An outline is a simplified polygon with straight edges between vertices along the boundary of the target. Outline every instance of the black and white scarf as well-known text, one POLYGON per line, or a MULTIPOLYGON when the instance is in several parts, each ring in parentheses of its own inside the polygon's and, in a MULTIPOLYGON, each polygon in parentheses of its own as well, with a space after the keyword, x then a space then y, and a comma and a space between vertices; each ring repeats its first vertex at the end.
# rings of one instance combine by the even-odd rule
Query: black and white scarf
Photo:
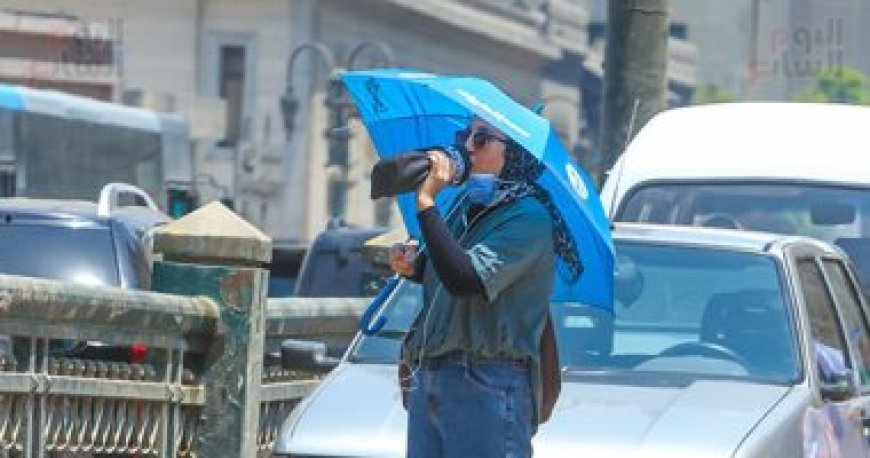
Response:
POLYGON ((510 202, 531 195, 541 202, 548 210, 553 220, 553 247, 557 260, 557 270, 561 278, 569 283, 575 283, 584 270, 580 255, 579 249, 561 213, 555 205, 548 191, 543 188, 537 181, 545 169, 545 165, 514 142, 508 142, 505 151, 505 165, 498 177, 504 189, 499 189, 505 193, 499 200, 500 204, 510 202))

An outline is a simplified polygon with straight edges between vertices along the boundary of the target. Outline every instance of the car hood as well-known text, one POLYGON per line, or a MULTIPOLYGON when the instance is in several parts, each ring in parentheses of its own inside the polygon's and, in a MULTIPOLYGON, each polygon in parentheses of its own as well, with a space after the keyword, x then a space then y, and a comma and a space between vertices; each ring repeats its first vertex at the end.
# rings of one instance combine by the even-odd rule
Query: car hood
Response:
POLYGON ((396 365, 345 363, 338 366, 301 407, 301 412, 294 412, 283 429, 276 451, 289 451, 301 454, 336 456, 399 457, 404 456, 407 415, 401 403, 397 379, 397 369, 396 365))
MULTIPOLYGON (((534 439, 535 456, 539 458, 573 456, 697 457, 730 456, 753 427, 788 391, 789 387, 728 380, 700 380, 681 387, 650 387, 566 379, 558 404, 550 421, 541 426, 534 439)), ((303 454, 334 456, 404 456, 407 416, 401 405, 395 366, 343 363, 321 384, 313 395, 285 425, 276 449, 303 454)))
POLYGON ((565 382, 557 405, 550 421, 541 426, 534 439, 535 457, 593 456, 598 457, 730 457, 757 422, 787 394, 789 387, 730 380, 698 380, 681 387, 654 387, 607 383, 577 382, 565 382))

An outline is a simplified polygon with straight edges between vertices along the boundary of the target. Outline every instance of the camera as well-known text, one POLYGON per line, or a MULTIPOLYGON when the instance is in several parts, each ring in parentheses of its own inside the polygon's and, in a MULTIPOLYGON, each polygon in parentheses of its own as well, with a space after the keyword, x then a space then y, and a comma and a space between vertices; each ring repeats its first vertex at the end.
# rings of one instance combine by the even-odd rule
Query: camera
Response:
POLYGON ((469 155, 465 148, 459 145, 444 146, 412 151, 378 161, 372 169, 370 195, 372 199, 389 196, 393 196, 415 190, 427 177, 431 166, 431 162, 426 151, 434 149, 442 151, 452 163, 453 176, 450 181, 452 185, 457 186, 467 181, 471 167, 469 155))

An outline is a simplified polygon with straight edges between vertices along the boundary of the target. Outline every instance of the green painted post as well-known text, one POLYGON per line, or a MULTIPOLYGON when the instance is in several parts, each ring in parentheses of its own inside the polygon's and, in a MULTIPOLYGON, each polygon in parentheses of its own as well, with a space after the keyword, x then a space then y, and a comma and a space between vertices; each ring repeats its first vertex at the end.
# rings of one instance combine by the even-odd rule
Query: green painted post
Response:
POLYGON ((262 266, 271 260, 271 239, 219 203, 213 202, 161 228, 155 234, 154 252, 163 258, 154 263, 153 287, 155 291, 185 295, 204 295, 212 298, 222 307, 218 341, 214 342, 202 368, 206 397, 197 455, 207 457, 255 457, 260 404, 259 400, 265 327, 265 310, 268 273, 262 266))

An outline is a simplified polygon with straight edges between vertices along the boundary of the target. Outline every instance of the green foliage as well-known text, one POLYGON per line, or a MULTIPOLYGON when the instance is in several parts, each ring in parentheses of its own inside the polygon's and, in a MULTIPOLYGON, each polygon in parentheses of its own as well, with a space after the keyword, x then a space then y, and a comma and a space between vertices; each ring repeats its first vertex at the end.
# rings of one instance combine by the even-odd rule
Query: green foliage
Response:
POLYGON ((693 96, 692 104, 726 103, 733 101, 733 96, 727 91, 714 84, 707 84, 696 87, 693 96))
POLYGON ((796 94, 795 99, 799 101, 814 102, 844 103, 849 104, 870 105, 870 79, 860 71, 847 67, 824 70, 818 73, 814 85, 796 94))

